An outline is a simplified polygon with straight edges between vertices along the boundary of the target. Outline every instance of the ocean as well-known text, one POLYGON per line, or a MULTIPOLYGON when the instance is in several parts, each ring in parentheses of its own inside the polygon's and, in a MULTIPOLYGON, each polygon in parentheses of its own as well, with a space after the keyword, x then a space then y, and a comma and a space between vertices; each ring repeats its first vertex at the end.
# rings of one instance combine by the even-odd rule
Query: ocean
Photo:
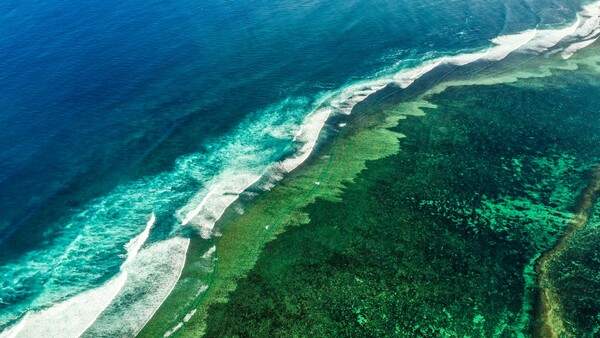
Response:
POLYGON ((105 333, 138 334, 172 290, 180 276, 191 239, 203 241, 208 249, 220 234, 214 224, 248 187, 266 191, 309 157, 329 117, 349 114, 356 103, 391 84, 404 88, 440 65, 459 67, 480 60, 494 62, 514 53, 539 56, 560 53, 566 58, 598 37, 598 5, 574 1, 485 0, 419 1, 211 1, 92 1, 81 3, 9 0, 0 4, 0 126, 0 210, 0 336, 79 336, 100 326, 105 333))

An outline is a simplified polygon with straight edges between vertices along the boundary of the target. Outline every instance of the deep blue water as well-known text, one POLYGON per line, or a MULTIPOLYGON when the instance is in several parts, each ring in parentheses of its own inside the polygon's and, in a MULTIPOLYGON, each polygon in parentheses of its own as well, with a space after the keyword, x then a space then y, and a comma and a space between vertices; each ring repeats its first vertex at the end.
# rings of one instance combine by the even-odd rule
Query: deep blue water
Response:
POLYGON ((159 219, 150 240, 156 242, 175 236, 186 236, 180 221, 186 205, 226 177, 228 171, 251 172, 291 154, 293 132, 322 96, 354 82, 371 78, 407 59, 416 62, 433 54, 443 55, 486 46, 495 37, 547 25, 561 25, 574 19, 579 1, 469 0, 437 1, 388 0, 366 1, 222 1, 90 0, 82 2, 10 0, 0 3, 0 247, 0 330, 13 323, 29 310, 43 308, 101 284, 117 274, 124 259, 123 245, 143 230, 151 212, 159 219))

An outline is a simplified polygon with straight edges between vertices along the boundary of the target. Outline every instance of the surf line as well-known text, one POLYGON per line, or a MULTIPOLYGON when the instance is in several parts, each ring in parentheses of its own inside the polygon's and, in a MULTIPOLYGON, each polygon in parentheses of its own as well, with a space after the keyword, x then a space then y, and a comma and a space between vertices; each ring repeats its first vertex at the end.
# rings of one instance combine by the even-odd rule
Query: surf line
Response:
POLYGON ((98 318, 119 294, 125 286, 128 279, 130 266, 147 240, 157 217, 152 213, 150 218, 142 232, 130 240, 125 246, 127 252, 125 262, 121 265, 119 273, 106 283, 96 288, 90 289, 56 304, 43 310, 27 312, 23 318, 15 325, 0 333, 0 338, 33 337, 78 337, 82 335, 95 323, 98 318))
POLYGON ((592 208, 596 204, 598 196, 600 192, 600 164, 597 164, 591 171, 587 187, 582 191, 578 199, 574 216, 563 234, 552 248, 542 254, 536 263, 535 269, 538 275, 538 282, 539 294, 536 326, 534 329, 535 336, 546 337, 557 337, 570 336, 565 327, 563 316, 563 312, 560 297, 553 284, 552 278, 550 276, 551 268, 551 264, 563 254, 570 246, 572 237, 580 230, 585 227, 589 220, 592 208))

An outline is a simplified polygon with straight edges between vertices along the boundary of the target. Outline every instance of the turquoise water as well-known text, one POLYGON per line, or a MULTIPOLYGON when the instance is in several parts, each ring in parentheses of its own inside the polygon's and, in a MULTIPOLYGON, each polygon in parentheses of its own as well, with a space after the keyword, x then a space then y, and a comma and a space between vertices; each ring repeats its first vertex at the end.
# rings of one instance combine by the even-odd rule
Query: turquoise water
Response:
POLYGON ((213 224, 249 185, 265 190, 303 161, 309 154, 328 115, 348 113, 357 101, 391 83, 405 86, 443 61, 457 67, 481 58, 490 62, 504 57, 520 46, 527 53, 563 52, 572 43, 591 39, 582 22, 571 27, 581 4, 576 1, 496 2, 490 1, 412 2, 408 1, 278 2, 223 3, 219 2, 104 1, 82 4, 8 1, 1 4, 0 73, 4 89, 0 94, 0 119, 4 132, 0 134, 0 263, 3 273, 0 282, 0 331, 17 325, 25 336, 45 331, 49 318, 69 323, 68 335, 79 335, 108 307, 114 313, 138 313, 123 324, 131 335, 141 328, 173 286, 181 270, 190 236, 198 234, 209 243, 217 234, 213 224), (493 38, 514 35, 486 52, 493 38), (87 310, 73 319, 68 311, 87 310), (424 64, 418 71, 403 71, 424 64))

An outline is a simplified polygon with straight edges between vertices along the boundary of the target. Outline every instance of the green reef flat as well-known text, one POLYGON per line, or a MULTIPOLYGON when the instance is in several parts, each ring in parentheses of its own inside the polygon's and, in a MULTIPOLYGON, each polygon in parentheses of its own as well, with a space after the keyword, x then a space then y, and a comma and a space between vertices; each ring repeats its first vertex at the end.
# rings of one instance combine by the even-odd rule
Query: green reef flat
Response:
MULTIPOLYGON (((535 335, 541 320, 536 262, 555 246, 575 215, 578 200, 600 158, 600 77, 596 46, 583 51, 575 60, 525 58, 462 74, 423 80, 426 90, 407 93, 389 87, 358 105, 343 129, 332 120, 320 149, 300 168, 266 192, 255 192, 238 202, 244 213, 229 212, 218 224, 223 235, 209 245, 192 242, 186 266, 178 286, 140 335, 153 337, 168 332, 183 337, 343 336, 506 337, 535 335), (210 261, 202 258, 214 243, 216 250, 210 261)), ((566 336, 593 337, 600 328, 600 285, 598 252, 600 213, 592 209, 589 221, 569 238, 565 250, 548 263, 553 290, 558 296, 566 336)))

